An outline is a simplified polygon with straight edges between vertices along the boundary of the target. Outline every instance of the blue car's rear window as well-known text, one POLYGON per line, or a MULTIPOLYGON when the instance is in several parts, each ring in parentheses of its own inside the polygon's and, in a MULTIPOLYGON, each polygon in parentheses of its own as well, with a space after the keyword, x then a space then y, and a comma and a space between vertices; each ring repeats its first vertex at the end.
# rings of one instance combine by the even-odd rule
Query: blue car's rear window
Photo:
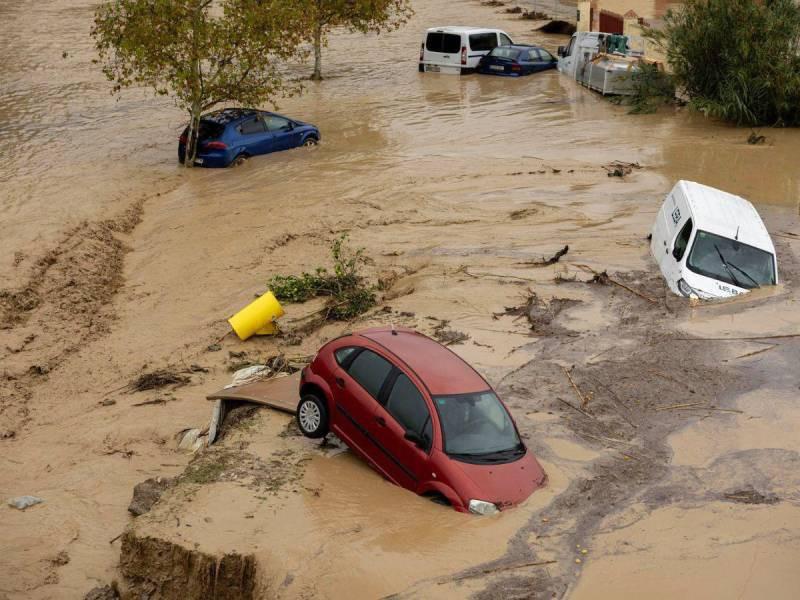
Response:
POLYGON ((492 51, 491 56, 493 57, 510 59, 515 60, 520 56, 520 50, 512 48, 502 46, 498 46, 492 51))
MULTIPOLYGON (((211 121, 201 120, 200 123, 199 137, 197 138, 201 141, 217 139, 221 136, 224 130, 224 126, 220 124, 211 121)), ((183 136, 188 136, 189 129, 188 126, 184 129, 183 136)))

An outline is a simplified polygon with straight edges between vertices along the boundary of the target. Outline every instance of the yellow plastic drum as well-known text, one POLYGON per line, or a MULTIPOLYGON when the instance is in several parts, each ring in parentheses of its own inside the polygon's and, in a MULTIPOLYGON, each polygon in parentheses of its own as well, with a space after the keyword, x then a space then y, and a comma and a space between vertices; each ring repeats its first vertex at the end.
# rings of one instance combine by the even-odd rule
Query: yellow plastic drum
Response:
POLYGON ((284 311, 273 293, 269 291, 237 313, 228 321, 236 334, 243 341, 254 335, 271 335, 277 333, 278 329, 275 320, 284 315, 284 311))

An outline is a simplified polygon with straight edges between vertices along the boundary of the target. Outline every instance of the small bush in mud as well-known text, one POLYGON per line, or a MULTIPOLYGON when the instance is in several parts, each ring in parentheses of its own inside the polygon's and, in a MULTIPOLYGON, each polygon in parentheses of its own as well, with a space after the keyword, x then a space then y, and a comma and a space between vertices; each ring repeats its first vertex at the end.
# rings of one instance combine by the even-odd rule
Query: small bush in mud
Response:
POLYGON ((376 301, 374 286, 368 285, 360 269, 370 261, 364 254, 364 248, 352 249, 347 243, 348 236, 344 234, 334 240, 331 249, 333 272, 323 267, 318 267, 314 273, 305 272, 298 276, 275 275, 268 282, 268 286, 278 299, 290 302, 304 302, 314 297, 329 297, 328 317, 335 320, 349 320, 362 314, 375 305, 376 301))

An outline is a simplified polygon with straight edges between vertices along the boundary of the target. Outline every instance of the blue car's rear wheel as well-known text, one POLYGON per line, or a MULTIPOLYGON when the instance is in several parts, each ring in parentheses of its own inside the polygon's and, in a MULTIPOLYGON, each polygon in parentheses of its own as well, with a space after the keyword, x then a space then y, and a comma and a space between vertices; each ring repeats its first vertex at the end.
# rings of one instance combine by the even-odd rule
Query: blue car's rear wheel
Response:
POLYGON ((249 157, 245 154, 240 154, 232 161, 231 166, 240 166, 246 163, 246 162, 249 157))

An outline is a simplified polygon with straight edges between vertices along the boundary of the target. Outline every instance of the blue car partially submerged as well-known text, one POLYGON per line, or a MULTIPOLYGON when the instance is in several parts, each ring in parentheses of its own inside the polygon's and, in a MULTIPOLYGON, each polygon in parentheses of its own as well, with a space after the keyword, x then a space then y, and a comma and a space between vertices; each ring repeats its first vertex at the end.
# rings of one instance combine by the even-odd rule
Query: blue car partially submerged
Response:
POLYGON ((545 49, 537 46, 516 44, 496 47, 488 54, 482 58, 476 69, 479 73, 515 77, 527 75, 546 70, 557 68, 557 59, 545 49))
MULTIPOLYGON (((250 157, 303 146, 314 146, 322 139, 319 130, 316 126, 286 117, 275 113, 253 109, 234 108, 216 111, 203 116, 200 122, 198 142, 195 164, 206 167, 226 167, 232 164, 240 164, 250 157)), ((178 155, 180 162, 184 163, 189 132, 188 126, 183 132, 179 140, 178 155)))

